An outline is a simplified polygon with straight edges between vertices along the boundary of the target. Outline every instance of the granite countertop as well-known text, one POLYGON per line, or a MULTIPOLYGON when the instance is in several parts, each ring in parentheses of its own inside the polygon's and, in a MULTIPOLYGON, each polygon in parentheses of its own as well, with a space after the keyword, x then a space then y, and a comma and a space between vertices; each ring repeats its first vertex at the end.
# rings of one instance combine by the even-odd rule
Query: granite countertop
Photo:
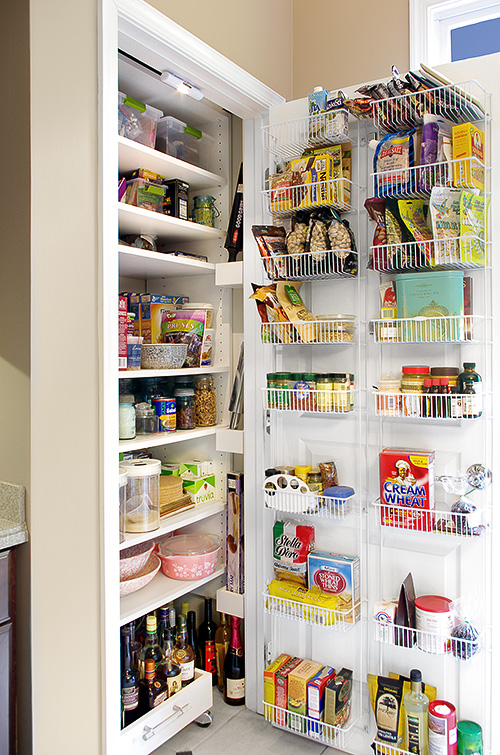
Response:
POLYGON ((25 489, 23 486, 5 482, 0 482, 0 550, 5 549, 27 542, 28 538, 28 532, 25 519, 25 489))

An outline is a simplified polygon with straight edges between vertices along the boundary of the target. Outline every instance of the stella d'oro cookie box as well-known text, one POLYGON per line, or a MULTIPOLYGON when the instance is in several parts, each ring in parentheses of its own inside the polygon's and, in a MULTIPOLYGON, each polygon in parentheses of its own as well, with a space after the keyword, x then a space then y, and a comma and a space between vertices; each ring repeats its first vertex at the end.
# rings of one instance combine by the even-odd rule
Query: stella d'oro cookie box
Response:
POLYGON ((433 528, 429 512, 434 509, 434 452, 403 449, 383 449, 380 454, 380 487, 381 525, 423 531, 429 531, 433 528))
POLYGON ((308 554, 307 563, 308 581, 309 589, 319 589, 324 593, 337 596, 339 600, 338 612, 342 614, 342 620, 346 623, 356 623, 360 618, 360 558, 351 556, 318 551, 313 551, 308 554))

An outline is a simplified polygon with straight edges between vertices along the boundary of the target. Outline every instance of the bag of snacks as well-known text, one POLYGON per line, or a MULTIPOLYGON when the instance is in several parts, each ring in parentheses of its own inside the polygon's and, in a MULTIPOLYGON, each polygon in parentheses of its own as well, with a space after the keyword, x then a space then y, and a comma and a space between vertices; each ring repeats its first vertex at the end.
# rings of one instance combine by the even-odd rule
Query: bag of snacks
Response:
POLYGON ((375 181, 375 195, 378 197, 414 191, 415 185, 414 172, 409 170, 414 164, 414 149, 415 129, 405 132, 399 132, 395 134, 387 134, 378 144, 375 151, 374 163, 375 181))
POLYGON ((294 266, 293 272, 297 275, 302 275, 307 274, 308 266, 308 258, 303 258, 306 248, 306 241, 308 230, 308 224, 309 218, 307 214, 301 211, 296 214, 292 219, 292 229, 286 237, 286 247, 288 254, 292 257, 294 266))
POLYGON ((288 581, 307 587, 307 555, 314 547, 315 530, 313 526, 302 525, 292 522, 276 521, 273 528, 273 562, 276 579, 288 581))
POLYGON ((413 199, 415 200, 398 200, 398 206, 401 218, 403 222, 417 243, 420 250, 425 256, 427 260, 432 261, 432 245, 424 242, 432 240, 432 233, 427 224, 426 219, 423 200, 413 199))
POLYGON ((278 226, 270 226, 252 225, 252 232, 255 238, 267 272, 272 278, 286 277, 285 264, 281 256, 287 253, 287 244, 285 240, 286 234, 284 227, 278 226))
POLYGON ((315 322, 315 317, 308 310, 302 300, 298 292, 301 282, 283 281, 278 281, 276 285, 276 293, 279 302, 286 314, 289 321, 293 323, 294 327, 303 342, 309 342, 314 339, 315 333, 315 325, 308 325, 303 321, 315 322))
POLYGON ((207 310, 163 310, 162 314, 161 329, 161 342, 166 344, 171 343, 188 345, 186 360, 183 367, 200 367, 202 364, 202 351, 207 314, 207 310))
MULTIPOLYGON (((375 197, 366 199, 364 204, 369 216, 376 224, 372 243, 372 247, 385 247, 387 243, 385 212, 385 200, 382 198, 375 197)), ((367 264, 367 269, 373 269, 373 251, 370 250, 369 258, 367 264)), ((378 253, 382 252, 385 261, 386 259, 386 249, 377 250, 378 253)))
POLYGON ((485 213, 485 205, 483 197, 468 191, 463 191, 461 195, 460 204, 460 260, 468 263, 483 264, 487 263, 485 240, 486 240, 486 235, 485 231, 487 219, 487 212, 489 204, 489 198, 487 201, 485 213))
POLYGON ((455 263, 460 261, 459 244, 458 238, 460 234, 460 210, 461 190, 445 187, 437 187, 433 186, 431 193, 429 208, 434 239, 434 251, 433 260, 435 264, 455 263))

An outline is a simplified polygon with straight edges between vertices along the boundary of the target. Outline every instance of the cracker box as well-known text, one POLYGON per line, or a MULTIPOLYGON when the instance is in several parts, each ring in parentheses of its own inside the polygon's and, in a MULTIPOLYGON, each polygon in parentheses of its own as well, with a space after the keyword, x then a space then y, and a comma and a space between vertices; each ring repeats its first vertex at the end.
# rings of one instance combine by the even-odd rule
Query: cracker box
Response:
POLYGON ((342 612, 343 621, 347 623, 356 623, 360 618, 360 561, 359 557, 317 551, 313 551, 308 556, 308 564, 307 568, 309 589, 314 589, 315 587, 328 594, 335 595, 339 598, 338 612, 342 612))
POLYGON ((118 300, 118 342, 119 364, 119 370, 127 370, 127 297, 119 295, 118 300))
POLYGON ((398 602, 399 601, 378 601, 374 603, 373 616, 376 623, 375 626, 375 636, 377 641, 388 643, 393 641, 393 630, 398 602))
POLYGON ((275 706, 284 710, 275 710, 275 719, 277 724, 281 726, 286 726, 288 718, 287 710, 288 704, 288 678, 290 673, 298 666, 302 663, 302 658, 294 657, 289 661, 276 672, 275 681, 275 706))
POLYGON ((151 343, 153 344, 162 342, 162 325, 163 313, 172 307, 181 306, 189 301, 189 298, 184 296, 171 296, 163 295, 141 294, 140 315, 140 335, 144 338, 143 343, 151 343))
POLYGON ((244 571, 244 481, 243 474, 239 472, 228 472, 227 477, 227 500, 226 523, 226 589, 230 592, 243 594, 245 590, 244 571))
MULTIPOLYGON (((276 672, 291 660, 291 656, 287 654, 282 654, 277 658, 264 670, 264 703, 273 706, 275 705, 276 689, 276 672)), ((275 721, 275 715, 274 708, 265 706, 264 712, 266 720, 275 721)))
POLYGON ((306 733, 307 695, 307 684, 321 669, 323 665, 309 660, 303 660, 301 664, 294 669, 289 675, 288 680, 288 727, 293 730, 302 733, 306 733))
POLYGON ((431 526, 429 511, 434 509, 434 452, 403 449, 383 449, 379 456, 380 482, 381 525, 423 531, 431 531, 431 526))
POLYGON ((215 476, 214 474, 202 477, 187 478, 183 477, 183 485, 185 492, 189 494, 193 502, 197 505, 203 504, 216 499, 215 476))
POLYGON ((330 725, 341 727, 345 725, 350 717, 352 684, 352 670, 343 668, 335 677, 328 682, 325 692, 324 722, 330 725))
POLYGON ((307 684, 307 735, 314 738, 319 738, 321 731, 321 723, 324 717, 324 712, 325 692, 328 682, 335 677, 335 670, 329 666, 324 666, 307 684))
POLYGON ((453 125, 452 132, 453 178, 453 185, 459 188, 476 188, 480 190, 484 190, 484 133, 472 123, 453 125))

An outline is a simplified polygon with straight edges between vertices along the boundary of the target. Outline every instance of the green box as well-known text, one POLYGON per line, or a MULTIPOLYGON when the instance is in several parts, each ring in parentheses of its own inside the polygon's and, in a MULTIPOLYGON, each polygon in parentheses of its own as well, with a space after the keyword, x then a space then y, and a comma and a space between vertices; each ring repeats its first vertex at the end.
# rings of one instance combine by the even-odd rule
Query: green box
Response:
POLYGON ((395 276, 398 319, 419 318, 420 322, 415 324, 405 323, 401 331, 403 341, 459 341, 465 339, 464 295, 463 271, 448 271, 410 274, 399 274, 395 276))
POLYGON ((213 474, 202 477, 191 479, 183 478, 183 485, 185 492, 189 494, 196 505, 200 505, 216 498, 215 479, 215 475, 213 474))

